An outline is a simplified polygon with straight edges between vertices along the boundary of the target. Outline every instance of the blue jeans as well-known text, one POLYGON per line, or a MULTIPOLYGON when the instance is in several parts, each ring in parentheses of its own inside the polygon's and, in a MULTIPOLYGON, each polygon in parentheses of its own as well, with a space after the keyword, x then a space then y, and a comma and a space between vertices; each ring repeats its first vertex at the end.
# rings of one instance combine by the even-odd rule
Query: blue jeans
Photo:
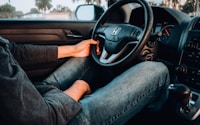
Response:
POLYGON ((102 82, 103 85, 99 88, 94 90, 92 94, 84 96, 79 102, 83 109, 71 120, 69 124, 72 125, 122 125, 126 123, 130 119, 139 113, 143 109, 147 107, 152 110, 158 110, 162 107, 165 102, 167 98, 168 94, 167 88, 170 82, 169 77, 168 69, 163 63, 159 62, 148 61, 139 63, 120 74, 116 74, 106 67, 96 66, 92 61, 87 58, 72 58, 64 64, 47 79, 50 81, 55 81, 60 83, 58 87, 62 90, 67 89, 75 80, 79 79, 83 79, 89 83, 92 87, 93 83, 91 82, 97 82, 98 86, 102 82))

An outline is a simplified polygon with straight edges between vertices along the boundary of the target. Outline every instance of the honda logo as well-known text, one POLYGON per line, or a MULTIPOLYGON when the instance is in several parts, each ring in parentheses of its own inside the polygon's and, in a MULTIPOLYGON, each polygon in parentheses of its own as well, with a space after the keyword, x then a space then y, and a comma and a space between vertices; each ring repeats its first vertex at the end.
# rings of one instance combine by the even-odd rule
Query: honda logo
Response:
POLYGON ((111 35, 116 35, 121 31, 121 27, 115 27, 112 32, 111 35))

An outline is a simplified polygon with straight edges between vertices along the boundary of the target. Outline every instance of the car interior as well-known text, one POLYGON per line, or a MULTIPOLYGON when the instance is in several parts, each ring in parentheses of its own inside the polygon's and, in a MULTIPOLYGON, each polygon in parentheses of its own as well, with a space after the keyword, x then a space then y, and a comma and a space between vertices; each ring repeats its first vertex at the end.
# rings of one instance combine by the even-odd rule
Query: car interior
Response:
MULTIPOLYGON (((122 71, 142 61, 159 61, 164 63, 169 68, 171 83, 169 87, 169 97, 165 109, 159 112, 141 112, 137 117, 130 120, 126 125, 140 125, 144 124, 165 125, 173 124, 182 125, 200 125, 200 16, 190 16, 180 11, 170 8, 158 6, 149 6, 146 1, 140 0, 117 0, 115 1, 111 1, 108 9, 104 12, 102 12, 102 8, 96 7, 94 10, 98 16, 94 17, 98 20, 80 20, 76 21, 54 20, 20 20, 16 19, 12 20, 8 20, 4 19, 0 20, 0 36, 20 44, 60 45, 74 45, 82 40, 91 38, 99 40, 102 53, 100 56, 95 53, 95 45, 91 49, 91 53, 95 62, 102 66, 113 68, 117 71, 122 71)), ((58 67, 65 62, 68 58, 61 59, 56 62, 51 62, 43 64, 27 64, 24 62, 20 62, 22 67, 26 72, 31 80, 35 82, 42 80, 58 67)), ((88 4, 83 7, 91 6, 93 4, 88 4)))

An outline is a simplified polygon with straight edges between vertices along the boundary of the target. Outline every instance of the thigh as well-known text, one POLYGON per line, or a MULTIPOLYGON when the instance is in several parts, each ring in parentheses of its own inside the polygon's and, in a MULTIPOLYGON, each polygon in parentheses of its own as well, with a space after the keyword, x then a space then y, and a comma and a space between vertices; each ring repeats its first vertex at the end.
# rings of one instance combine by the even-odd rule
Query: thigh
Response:
POLYGON ((169 78, 168 71, 165 65, 161 63, 155 62, 143 62, 131 68, 120 75, 114 79, 108 84, 102 88, 99 89, 90 95, 84 97, 80 102, 82 109, 80 113, 70 122, 71 125, 82 124, 92 125, 117 124, 121 125, 127 122, 130 118, 134 116, 150 103, 157 99, 161 92, 167 92, 161 90, 165 89, 166 90, 169 83, 169 78))
POLYGON ((80 79, 87 71, 91 69, 90 64, 90 59, 88 58, 71 58, 62 65, 57 69, 49 76, 44 80, 47 84, 52 84, 58 87, 59 89, 64 90, 66 89, 73 84, 75 80, 80 79))

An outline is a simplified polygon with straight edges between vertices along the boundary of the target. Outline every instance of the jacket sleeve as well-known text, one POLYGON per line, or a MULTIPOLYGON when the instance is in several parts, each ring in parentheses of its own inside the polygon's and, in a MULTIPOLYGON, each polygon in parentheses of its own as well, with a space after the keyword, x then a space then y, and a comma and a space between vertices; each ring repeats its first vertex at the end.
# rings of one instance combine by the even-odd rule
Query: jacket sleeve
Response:
MULTIPOLYGON (((24 44, 17 44, 11 41, 9 41, 9 45, 11 53, 12 53, 15 58, 19 63, 20 64, 24 64, 24 65, 28 64, 32 64, 45 63, 50 62, 57 61, 57 58, 58 50, 56 45, 42 45, 24 44)), ((5 38, 4 40, 6 40, 5 38)))
POLYGON ((80 111, 81 107, 80 105, 68 96, 58 89, 56 87, 42 83, 34 86, 29 79, 26 74, 13 57, 11 53, 9 47, 9 41, 4 41, 0 39, 0 113, 0 123, 8 124, 25 125, 64 125, 80 111), (43 93, 39 93, 38 89, 42 89, 43 93))

